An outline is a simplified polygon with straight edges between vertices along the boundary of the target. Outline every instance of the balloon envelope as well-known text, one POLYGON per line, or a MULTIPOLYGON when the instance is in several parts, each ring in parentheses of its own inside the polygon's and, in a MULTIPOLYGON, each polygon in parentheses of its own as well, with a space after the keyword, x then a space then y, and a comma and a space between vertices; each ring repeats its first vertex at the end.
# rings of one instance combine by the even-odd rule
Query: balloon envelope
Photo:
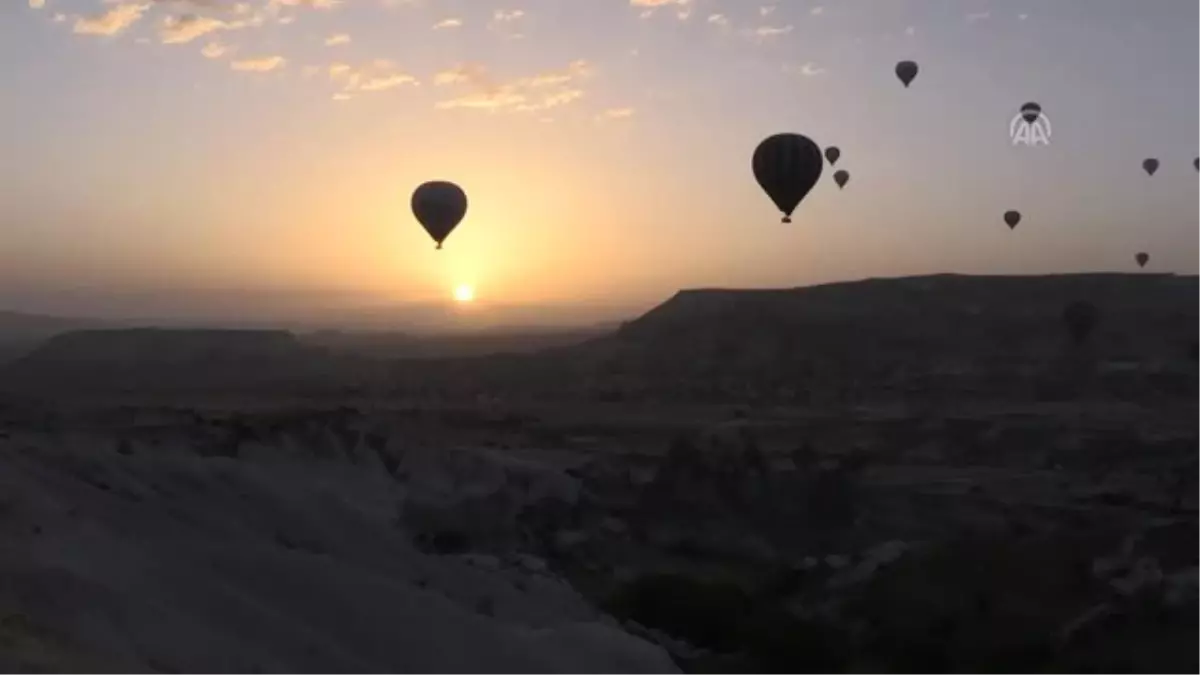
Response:
POLYGON ((1135 259, 1139 267, 1145 267, 1149 260, 1149 255, 1144 252, 1140 252, 1136 254, 1135 259))
POLYGON ((902 82, 906 88, 910 85, 917 75, 919 71, 918 65, 913 61, 906 60, 898 62, 895 68, 895 74, 902 82))
POLYGON ((421 184, 414 190, 411 200, 411 207, 415 217, 437 244, 437 248, 441 248, 444 241, 463 219, 467 209, 467 197, 459 185, 446 181, 432 181, 421 184))
POLYGON ((844 188, 850 178, 850 174, 845 170, 839 170, 835 172, 833 177, 839 188, 844 188))
POLYGON ((1023 120, 1027 123, 1032 124, 1040 117, 1042 110, 1041 106, 1035 102, 1026 102, 1021 108, 1021 115, 1023 120))
POLYGON ((783 222, 790 222, 790 215, 816 184, 822 172, 823 162, 821 150, 812 140, 805 136, 793 133, 781 133, 765 138, 757 147, 752 158, 752 168, 756 181, 768 196, 784 215, 783 222))
POLYGON ((1145 171, 1151 176, 1159 169, 1159 161, 1154 158, 1148 158, 1143 161, 1142 166, 1145 171))
POLYGON ((825 157, 830 164, 834 166, 840 157, 840 149, 836 146, 827 147, 824 152, 825 157))
POLYGON ((1005 212, 1003 218, 1007 225, 1012 229, 1021 221, 1022 216, 1018 211, 1010 210, 1005 212))

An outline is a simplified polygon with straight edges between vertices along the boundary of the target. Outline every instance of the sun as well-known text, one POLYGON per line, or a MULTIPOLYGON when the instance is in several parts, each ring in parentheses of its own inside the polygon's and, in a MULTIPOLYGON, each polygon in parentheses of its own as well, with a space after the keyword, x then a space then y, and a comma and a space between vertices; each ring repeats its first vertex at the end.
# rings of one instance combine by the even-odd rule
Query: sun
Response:
POLYGON ((460 284, 454 289, 453 296, 456 302, 461 303, 471 303, 475 298, 475 293, 473 287, 467 284, 460 284))

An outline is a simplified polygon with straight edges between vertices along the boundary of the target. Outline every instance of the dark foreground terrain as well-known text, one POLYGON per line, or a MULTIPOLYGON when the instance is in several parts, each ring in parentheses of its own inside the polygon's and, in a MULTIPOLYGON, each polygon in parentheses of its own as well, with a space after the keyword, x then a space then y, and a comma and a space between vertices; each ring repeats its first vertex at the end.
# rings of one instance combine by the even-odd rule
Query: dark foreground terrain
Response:
POLYGON ((1085 275, 1041 278, 925 277, 772 292, 685 292, 613 334, 533 355, 402 361, 339 352, 279 333, 231 334, 128 331, 66 334, 35 347, 0 373, 0 528, 7 544, 0 558, 0 666, 10 670, 259 671, 935 671, 1197 672, 1197 616, 1197 280, 1163 275, 1085 275), (1101 309, 1101 321, 1082 343, 1069 340, 1060 317, 1063 304, 1082 297, 1101 309))

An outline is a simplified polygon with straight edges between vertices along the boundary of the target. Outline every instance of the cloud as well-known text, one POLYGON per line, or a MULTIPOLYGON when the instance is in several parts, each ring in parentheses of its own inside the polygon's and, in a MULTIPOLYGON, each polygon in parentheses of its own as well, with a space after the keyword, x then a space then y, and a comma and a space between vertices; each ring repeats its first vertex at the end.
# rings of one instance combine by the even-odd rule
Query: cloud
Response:
POLYGON ((225 28, 226 24, 222 20, 190 14, 167 17, 163 20, 159 33, 161 42, 165 44, 184 44, 215 31, 225 28))
POLYGON ((268 5, 269 8, 285 7, 297 7, 313 9, 334 9, 342 4, 344 0, 269 0, 268 5))
POLYGON ((768 5, 766 6, 761 6, 759 9, 759 16, 765 17, 771 14, 776 10, 776 6, 772 5, 768 5))
POLYGON ((346 63, 332 63, 328 69, 330 78, 341 85, 343 93, 368 92, 380 92, 407 85, 419 85, 419 79, 405 72, 394 62, 384 59, 378 59, 356 67, 346 63))
POLYGON ((622 107, 620 108, 611 108, 603 111, 597 115, 597 119, 601 121, 624 119, 628 119, 634 115, 634 109, 630 107, 622 107))
POLYGON ((148 2, 123 2, 113 6, 107 11, 97 15, 76 17, 73 32, 77 34, 90 35, 111 36, 116 35, 124 31, 142 18, 145 13, 152 5, 148 2))
POLYGON ((719 13, 709 14, 707 21, 708 23, 721 26, 728 26, 729 22, 728 18, 722 14, 719 13))
POLYGON ((680 20, 686 20, 690 17, 692 9, 692 0, 629 0, 630 6, 642 8, 639 17, 644 19, 652 17, 657 9, 671 7, 677 8, 676 15, 680 20))
POLYGON ((28 0, 28 4, 30 8, 35 9, 41 9, 46 5, 45 0, 28 0))
POLYGON ((280 69, 286 66, 287 61, 284 57, 277 55, 267 56, 233 61, 229 64, 232 70, 246 72, 269 72, 280 69))
POLYGON ((493 22, 510 22, 522 18, 525 14, 524 10, 516 9, 512 10, 498 9, 493 12, 493 22))
POLYGON ((826 70, 817 66, 814 62, 807 62, 798 67, 789 67, 788 70, 790 71, 806 77, 811 77, 823 74, 826 70))
POLYGON ((525 36, 517 27, 526 14, 524 10, 516 9, 498 9, 493 12, 491 20, 488 25, 489 30, 499 33, 510 39, 519 39, 525 36))
POLYGON ((789 24, 781 27, 769 26, 762 26, 753 30, 753 34, 756 38, 763 39, 767 39, 772 38, 792 32, 793 26, 789 24))
POLYGON ((234 51, 233 47, 226 45, 217 41, 211 41, 204 46, 201 50, 201 54, 206 58, 211 59, 218 59, 234 51))
POLYGON ((824 6, 815 6, 810 10, 810 14, 814 16, 819 16, 824 14, 824 6))
POLYGON ((473 90, 459 97, 441 101, 436 104, 437 109, 471 109, 493 111, 526 112, 541 111, 566 105, 583 97, 585 92, 578 86, 578 81, 588 76, 592 70, 587 62, 581 60, 570 63, 565 69, 540 73, 506 82, 498 82, 489 74, 484 66, 477 64, 467 64, 436 74, 434 83, 443 86, 460 86, 473 90))
POLYGON ((1025 13, 1022 13, 1017 16, 1018 20, 1024 21, 1024 20, 1028 19, 1029 15, 1025 13))
POLYGON ((463 24, 462 20, 457 18, 446 18, 433 25, 433 29, 437 30, 451 28, 457 28, 462 26, 463 24))
POLYGON ((908 26, 905 30, 905 34, 909 36, 914 36, 916 32, 916 28, 913 26, 908 26))
POLYGON ((324 44, 327 46, 335 46, 347 44, 351 43, 351 38, 348 34, 342 33, 332 35, 325 39, 324 44))
POLYGON ((984 12, 980 12, 968 14, 966 18, 967 23, 972 23, 989 19, 991 18, 991 11, 985 11, 984 12))

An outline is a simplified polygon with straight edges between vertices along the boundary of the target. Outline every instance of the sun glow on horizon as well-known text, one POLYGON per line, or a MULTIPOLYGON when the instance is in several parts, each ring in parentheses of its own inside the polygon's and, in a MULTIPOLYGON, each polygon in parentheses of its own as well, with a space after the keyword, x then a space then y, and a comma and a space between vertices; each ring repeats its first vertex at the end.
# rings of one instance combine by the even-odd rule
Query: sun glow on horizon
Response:
POLYGON ((465 304, 473 302, 475 298, 475 292, 473 286, 466 284, 460 284, 454 289, 453 296, 455 301, 461 304, 465 304))

